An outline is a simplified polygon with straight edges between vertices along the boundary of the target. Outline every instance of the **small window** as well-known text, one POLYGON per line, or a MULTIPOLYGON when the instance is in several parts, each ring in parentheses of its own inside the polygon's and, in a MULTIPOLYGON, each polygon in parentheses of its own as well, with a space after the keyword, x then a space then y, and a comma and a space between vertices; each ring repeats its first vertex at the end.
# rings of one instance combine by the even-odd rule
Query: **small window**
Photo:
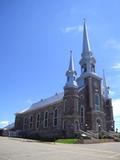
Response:
POLYGON ((80 107, 80 123, 82 127, 84 124, 85 119, 85 115, 84 106, 82 104, 80 107))

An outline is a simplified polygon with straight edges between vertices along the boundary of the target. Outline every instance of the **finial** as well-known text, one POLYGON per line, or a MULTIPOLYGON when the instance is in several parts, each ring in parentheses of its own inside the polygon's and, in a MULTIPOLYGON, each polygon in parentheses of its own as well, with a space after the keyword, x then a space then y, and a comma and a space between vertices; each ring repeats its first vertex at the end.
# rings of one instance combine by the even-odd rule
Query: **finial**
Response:
POLYGON ((83 22, 85 23, 86 22, 86 18, 83 18, 83 22))
POLYGON ((73 57, 72 50, 70 50, 70 61, 69 66, 69 70, 73 70, 74 72, 74 62, 73 57))
POLYGON ((70 54, 72 54, 72 50, 70 50, 70 54))
POLYGON ((103 75, 104 73, 104 68, 103 70, 103 75))

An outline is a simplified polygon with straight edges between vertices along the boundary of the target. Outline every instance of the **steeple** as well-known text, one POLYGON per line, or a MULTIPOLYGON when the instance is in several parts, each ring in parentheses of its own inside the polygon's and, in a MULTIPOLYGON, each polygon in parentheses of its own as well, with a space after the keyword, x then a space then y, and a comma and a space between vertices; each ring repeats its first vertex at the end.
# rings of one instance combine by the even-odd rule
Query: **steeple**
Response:
POLYGON ((77 74, 74 67, 74 62, 73 58, 72 51, 70 51, 70 58, 69 67, 66 73, 67 79, 67 81, 65 87, 77 87, 76 76, 77 74))
POLYGON ((74 62, 73 57, 72 50, 70 50, 70 58, 69 69, 67 70, 72 71, 76 70, 74 68, 74 62))
POLYGON ((83 32, 83 49, 82 53, 87 54, 91 52, 89 40, 88 35, 86 23, 86 20, 84 19, 83 32))
POLYGON ((89 41, 87 28, 85 19, 84 18, 83 31, 83 42, 81 58, 80 62, 82 75, 86 73, 95 73, 95 65, 96 61, 95 58, 94 58, 91 50, 89 41))
POLYGON ((103 95, 105 99, 108 99, 109 97, 109 88, 106 84, 106 80, 104 70, 103 71, 103 95))

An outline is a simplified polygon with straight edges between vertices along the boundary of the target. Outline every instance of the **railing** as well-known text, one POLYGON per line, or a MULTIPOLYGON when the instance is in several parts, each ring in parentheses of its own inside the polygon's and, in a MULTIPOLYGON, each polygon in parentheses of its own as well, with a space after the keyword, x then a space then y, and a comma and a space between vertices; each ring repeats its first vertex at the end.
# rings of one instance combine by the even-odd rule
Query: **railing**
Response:
POLYGON ((95 133, 89 130, 87 130, 87 134, 88 133, 92 136, 90 137, 97 138, 99 137, 99 133, 95 133))

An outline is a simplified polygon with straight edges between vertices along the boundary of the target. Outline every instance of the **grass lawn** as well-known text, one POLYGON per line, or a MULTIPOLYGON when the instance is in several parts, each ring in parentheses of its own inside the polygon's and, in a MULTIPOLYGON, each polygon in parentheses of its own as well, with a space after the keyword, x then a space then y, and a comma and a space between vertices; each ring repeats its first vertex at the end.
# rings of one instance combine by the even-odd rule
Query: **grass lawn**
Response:
POLYGON ((59 139, 54 142, 58 143, 69 144, 74 144, 79 140, 77 139, 59 139))

